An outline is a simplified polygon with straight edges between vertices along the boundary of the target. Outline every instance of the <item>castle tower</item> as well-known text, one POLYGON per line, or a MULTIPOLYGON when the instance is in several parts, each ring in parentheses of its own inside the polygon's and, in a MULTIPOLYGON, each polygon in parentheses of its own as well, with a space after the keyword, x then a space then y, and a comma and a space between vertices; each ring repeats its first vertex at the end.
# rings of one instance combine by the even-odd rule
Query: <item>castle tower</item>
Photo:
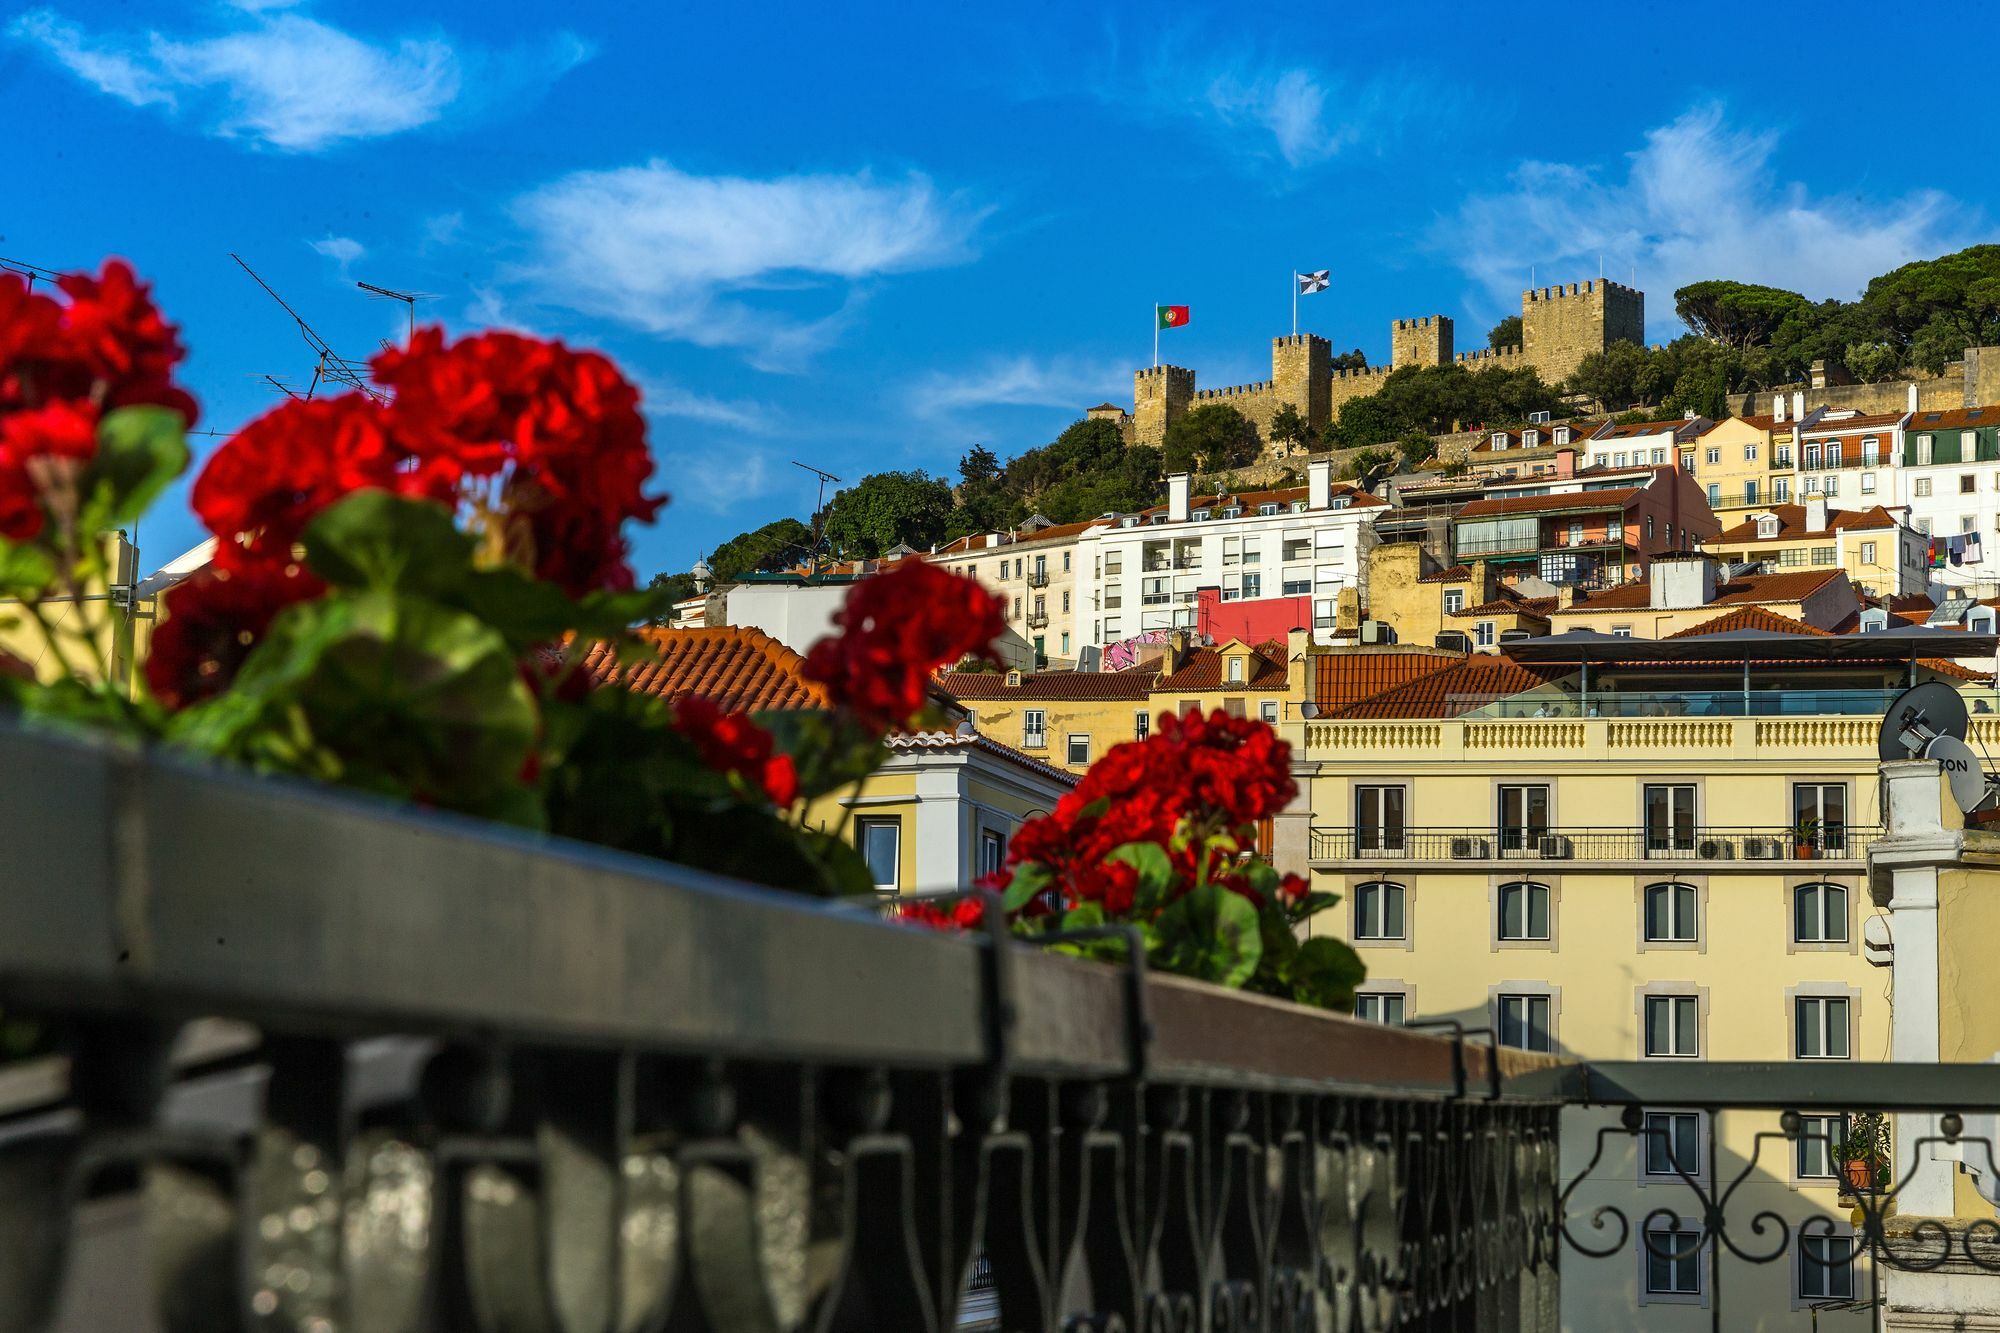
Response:
POLYGON ((1454 359, 1453 322, 1448 316, 1435 315, 1414 319, 1392 320, 1391 367, 1449 365, 1454 359))
POLYGON ((1571 375, 1585 356, 1603 351, 1618 340, 1645 346, 1644 293, 1631 287, 1603 279, 1524 291, 1522 299, 1523 352, 1526 363, 1535 369, 1546 383, 1555 384, 1571 375))
POLYGON ((1331 358, 1330 341, 1317 335, 1301 334, 1273 338, 1271 379, 1277 404, 1290 403, 1304 417, 1312 430, 1317 431, 1325 425, 1330 415, 1331 358))
POLYGON ((1167 365, 1139 369, 1135 374, 1133 443, 1158 446, 1163 444, 1168 428, 1187 411, 1195 394, 1195 374, 1194 370, 1167 365))

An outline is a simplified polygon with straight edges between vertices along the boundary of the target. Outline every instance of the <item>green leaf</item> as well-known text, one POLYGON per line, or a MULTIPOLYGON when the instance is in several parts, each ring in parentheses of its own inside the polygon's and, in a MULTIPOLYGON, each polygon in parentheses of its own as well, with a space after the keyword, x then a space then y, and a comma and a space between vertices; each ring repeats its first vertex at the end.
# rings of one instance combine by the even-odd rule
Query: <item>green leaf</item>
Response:
POLYGON ((37 599, 55 582, 56 565, 44 547, 29 543, 11 543, 0 538, 0 597, 26 601, 37 599))
POLYGON ((858 785, 879 768, 886 754, 879 736, 847 715, 808 710, 776 710, 757 714, 754 719, 774 736, 778 750, 793 758, 801 793, 808 800, 858 785))
POLYGON ((1255 972, 1263 950, 1258 913, 1249 900, 1220 886, 1211 884, 1199 886, 1169 905, 1156 921, 1160 943, 1154 962, 1163 970, 1231 987, 1242 987, 1255 972))
POLYGON ((97 430, 97 456, 93 462, 81 528, 88 533, 130 526, 187 466, 191 457, 186 441, 186 422, 178 411, 160 406, 135 406, 115 409, 102 417, 97 430))
POLYGON ((1287 971, 1293 999, 1325 1008, 1352 1012, 1355 988, 1366 978, 1366 967, 1356 952, 1345 942, 1330 936, 1314 936, 1303 943, 1287 971))
POLYGON ((1108 862, 1130 864, 1138 875, 1140 894, 1155 895, 1165 892, 1175 879, 1176 871, 1166 850, 1155 842, 1131 842, 1112 849, 1105 858, 1108 862))
POLYGON ((439 504, 403 497, 373 488, 353 492, 316 516, 302 535, 307 562, 318 575, 338 588, 420 592, 434 596, 459 589, 472 571, 474 539, 459 530, 450 512, 439 504))
POLYGON ((1048 888, 1053 878, 1051 870, 1046 866, 1039 863, 1024 863, 1014 867, 1012 876, 1003 895, 1002 904, 1005 911, 1011 914, 1024 908, 1039 894, 1048 888))
POLYGON ((1079 809, 1076 816, 1077 820, 1101 818, 1110 809, 1110 801, 1108 797, 1101 797, 1079 809))

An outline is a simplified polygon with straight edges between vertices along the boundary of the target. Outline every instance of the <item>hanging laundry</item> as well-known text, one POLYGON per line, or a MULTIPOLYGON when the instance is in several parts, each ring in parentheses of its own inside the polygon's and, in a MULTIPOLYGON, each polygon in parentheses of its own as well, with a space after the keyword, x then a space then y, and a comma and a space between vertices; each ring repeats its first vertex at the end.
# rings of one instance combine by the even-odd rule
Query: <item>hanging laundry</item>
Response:
POLYGON ((1964 535, 1952 535, 1947 540, 1948 562, 1953 567, 1962 566, 1964 553, 1964 535))
POLYGON ((1975 532, 1965 534, 1965 548, 1964 563, 1968 565, 1979 564, 1983 562, 1982 546, 1982 538, 1980 533, 1975 532))

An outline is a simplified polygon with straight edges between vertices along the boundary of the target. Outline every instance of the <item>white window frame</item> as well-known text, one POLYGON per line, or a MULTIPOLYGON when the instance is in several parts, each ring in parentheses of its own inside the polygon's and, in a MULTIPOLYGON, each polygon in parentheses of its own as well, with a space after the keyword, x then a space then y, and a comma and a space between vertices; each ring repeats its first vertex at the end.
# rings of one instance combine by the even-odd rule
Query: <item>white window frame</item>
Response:
POLYGON ((1088 733, 1066 733, 1065 762, 1069 764, 1082 764, 1087 766, 1090 762, 1090 748, 1091 738, 1088 733), (1080 745, 1082 758, 1076 757, 1080 745))
POLYGON ((1023 730, 1022 749, 1047 749, 1047 717, 1045 709, 1024 709, 1023 714, 1023 730))
POLYGON ((1384 943, 1405 944, 1410 936, 1410 898, 1408 886, 1399 880, 1373 879, 1357 885, 1353 894, 1352 937, 1357 943, 1384 943), (1397 931, 1393 934, 1388 933, 1388 913, 1389 890, 1393 890, 1397 931), (1369 890, 1384 891, 1370 895, 1369 890))
POLYGON ((1149 709, 1140 709, 1135 711, 1134 720, 1134 738, 1138 741, 1146 741, 1150 734, 1151 718, 1149 709))
POLYGON ((1701 995, 1692 991, 1644 993, 1640 997, 1640 1055, 1645 1059, 1692 1060, 1702 1056, 1701 995), (1656 1014, 1664 1020, 1665 1049, 1653 1049, 1656 1014))
POLYGON ((1852 1061, 1855 1041, 1855 998, 1846 993, 1796 992, 1787 996, 1791 1012, 1789 1025, 1793 1035, 1793 1059, 1803 1061, 1852 1061), (1840 1054, 1811 1054, 1804 1051, 1809 1034, 1823 1052, 1834 1044, 1828 1038, 1835 1032, 1840 1033, 1840 1054))
POLYGON ((1860 1247, 1854 1235, 1830 1235, 1801 1229, 1796 1247, 1794 1292, 1798 1303, 1805 1304, 1821 1301, 1855 1300, 1860 1286, 1857 1271, 1860 1247), (1836 1248, 1843 1250, 1846 1258, 1838 1261, 1814 1259, 1809 1252, 1813 1248, 1828 1252, 1836 1248), (1844 1272, 1846 1289, 1843 1293, 1827 1290, 1836 1272, 1844 1272), (1822 1291, 1808 1290, 1808 1276, 1821 1277, 1822 1291))
POLYGON ((856 845, 875 880, 876 891, 884 896, 898 895, 902 892, 901 877, 901 846, 902 820, 900 816, 858 816, 855 822, 856 845), (884 883, 876 874, 876 869, 870 858, 871 832, 885 828, 893 835, 891 846, 891 877, 884 883))

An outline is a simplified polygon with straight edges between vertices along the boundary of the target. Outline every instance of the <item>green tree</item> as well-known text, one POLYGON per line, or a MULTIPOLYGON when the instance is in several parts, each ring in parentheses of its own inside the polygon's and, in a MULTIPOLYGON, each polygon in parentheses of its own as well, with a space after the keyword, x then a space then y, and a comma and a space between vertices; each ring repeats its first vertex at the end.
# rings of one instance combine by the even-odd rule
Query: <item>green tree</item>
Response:
POLYGON ((1332 369, 1336 371, 1349 371, 1367 369, 1369 363, 1366 355, 1361 349, 1356 348, 1346 352, 1332 355, 1330 362, 1332 369))
MULTIPOLYGON (((694 596, 696 592, 693 576, 690 572, 668 573, 663 572, 653 576, 648 585, 649 589, 666 591, 674 601, 681 601, 694 596)), ((656 625, 672 624, 672 611, 651 622, 656 625)))
POLYGON ((1398 445, 1401 466, 1406 471, 1414 471, 1420 468, 1435 455, 1434 440, 1429 434, 1420 430, 1412 430, 1404 435, 1398 445))
POLYGON ((922 550, 942 539, 953 509, 953 497, 948 483, 918 470, 903 472, 885 472, 867 475, 857 485, 838 491, 829 505, 824 529, 829 542, 846 558, 873 558, 901 543, 922 550))
POLYGON ((1263 447, 1255 426, 1235 408, 1226 404, 1208 404, 1186 413, 1168 429, 1162 456, 1163 467, 1169 473, 1183 471, 1210 473, 1255 462, 1263 447))
POLYGON ((812 530, 797 519, 787 517, 775 520, 749 532, 740 533, 717 546, 706 558, 717 582, 732 582, 745 573, 772 572, 792 566, 809 558, 812 530))
POLYGON ((1296 448, 1306 440, 1310 432, 1306 419, 1293 404, 1287 402, 1280 407, 1273 417, 1270 432, 1273 442, 1282 446, 1289 451, 1296 448))
POLYGON ((1845 348, 1842 358, 1847 369, 1854 378, 1865 383, 1881 382, 1895 378, 1900 372, 1903 359, 1898 349, 1888 343, 1878 342, 1852 344, 1845 348))
POLYGON ((1908 345, 1921 331, 1939 324, 1931 336, 1934 342, 1949 328, 1965 339, 1958 351, 1965 345, 2000 340, 2000 245, 1980 245, 1934 259, 1912 262, 1870 281, 1859 303, 1884 340, 1908 345))
POLYGON ((1565 383, 1569 391, 1586 396, 1605 409, 1613 409, 1639 401, 1642 372, 1651 354, 1629 341, 1619 340, 1603 351, 1585 355, 1565 383))
POLYGON ((1696 334, 1729 347, 1764 346, 1787 320, 1808 316, 1813 307, 1801 294, 1784 289, 1724 280, 1711 280, 1690 284, 1675 291, 1675 314, 1696 334))
POLYGON ((1522 317, 1518 314, 1505 317, 1489 330, 1488 335, 1489 347, 1494 350, 1522 347, 1524 340, 1522 317))
POLYGON ((1003 469, 997 455, 982 445, 975 445, 960 459, 959 470, 962 483, 968 485, 997 481, 1001 477, 1003 469))

